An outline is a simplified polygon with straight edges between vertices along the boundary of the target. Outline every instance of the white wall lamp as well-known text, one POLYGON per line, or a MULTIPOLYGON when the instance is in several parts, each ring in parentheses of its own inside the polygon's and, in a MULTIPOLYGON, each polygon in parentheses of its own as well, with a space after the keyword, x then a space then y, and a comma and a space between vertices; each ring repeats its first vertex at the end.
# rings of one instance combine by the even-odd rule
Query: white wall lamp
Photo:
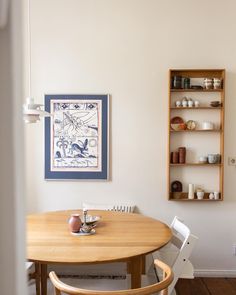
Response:
MULTIPOLYGON (((30 1, 32 0, 28 0, 28 52, 29 60, 28 65, 29 63, 28 72, 28 77, 29 75, 28 82, 28 93, 29 97, 26 98, 26 102, 23 106, 23 118, 26 124, 27 123, 35 123, 40 120, 40 117, 48 117, 52 115, 42 109, 43 105, 34 103, 34 99, 31 95, 31 26, 30 1)), ((6 0, 0 0, 1 1, 8 1, 6 0)))

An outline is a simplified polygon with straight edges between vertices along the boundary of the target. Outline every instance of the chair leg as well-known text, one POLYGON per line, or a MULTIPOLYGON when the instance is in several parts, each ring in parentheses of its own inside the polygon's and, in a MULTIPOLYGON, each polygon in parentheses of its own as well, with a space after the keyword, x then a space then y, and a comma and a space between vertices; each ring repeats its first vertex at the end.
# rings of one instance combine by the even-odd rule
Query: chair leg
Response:
POLYGON ((39 263, 35 263, 35 277, 36 291, 36 295, 40 295, 41 294, 40 289, 40 281, 41 283, 40 278, 40 265, 39 263))

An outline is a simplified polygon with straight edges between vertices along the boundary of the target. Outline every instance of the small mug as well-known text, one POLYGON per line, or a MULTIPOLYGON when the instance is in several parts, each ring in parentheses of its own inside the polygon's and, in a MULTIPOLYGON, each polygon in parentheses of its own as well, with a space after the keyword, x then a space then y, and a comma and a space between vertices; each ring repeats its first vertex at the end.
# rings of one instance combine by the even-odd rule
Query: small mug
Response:
POLYGON ((210 193, 209 195, 209 199, 212 200, 215 198, 214 195, 214 193, 210 193))
POLYGON ((208 157, 208 163, 213 164, 217 163, 218 161, 218 155, 216 154, 209 154, 208 157))
POLYGON ((208 159, 207 156, 200 156, 199 159, 199 163, 207 163, 208 159))
POLYGON ((193 102, 194 101, 190 100, 188 102, 188 107, 193 107, 193 102))
POLYGON ((183 107, 187 107, 188 103, 188 101, 184 101, 186 100, 182 101, 182 105, 183 107))
POLYGON ((197 101, 194 101, 194 105, 195 107, 199 107, 199 101, 195 100, 197 101))
POLYGON ((176 101, 175 103, 176 107, 180 107, 181 105, 181 101, 176 101))
POLYGON ((197 199, 203 199, 204 195, 204 191, 198 191, 196 192, 197 196, 197 199))

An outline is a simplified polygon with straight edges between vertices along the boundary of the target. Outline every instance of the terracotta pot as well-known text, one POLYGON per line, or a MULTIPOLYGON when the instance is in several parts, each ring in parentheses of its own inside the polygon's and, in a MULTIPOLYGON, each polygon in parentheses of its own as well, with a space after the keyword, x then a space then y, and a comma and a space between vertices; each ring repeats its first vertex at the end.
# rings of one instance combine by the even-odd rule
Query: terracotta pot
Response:
POLYGON ((80 229, 82 225, 82 222, 80 218, 79 214, 72 214, 70 218, 68 224, 69 222, 69 228, 71 232, 79 232, 80 229))

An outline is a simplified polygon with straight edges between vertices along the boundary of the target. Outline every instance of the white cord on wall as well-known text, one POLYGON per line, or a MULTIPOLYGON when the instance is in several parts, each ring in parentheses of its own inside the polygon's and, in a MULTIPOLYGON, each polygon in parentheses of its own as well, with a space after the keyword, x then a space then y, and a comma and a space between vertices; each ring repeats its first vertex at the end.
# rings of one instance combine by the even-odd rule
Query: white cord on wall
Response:
POLYGON ((4 28, 6 26, 8 18, 9 2, 9 0, 0 0, 0 29, 4 28))

